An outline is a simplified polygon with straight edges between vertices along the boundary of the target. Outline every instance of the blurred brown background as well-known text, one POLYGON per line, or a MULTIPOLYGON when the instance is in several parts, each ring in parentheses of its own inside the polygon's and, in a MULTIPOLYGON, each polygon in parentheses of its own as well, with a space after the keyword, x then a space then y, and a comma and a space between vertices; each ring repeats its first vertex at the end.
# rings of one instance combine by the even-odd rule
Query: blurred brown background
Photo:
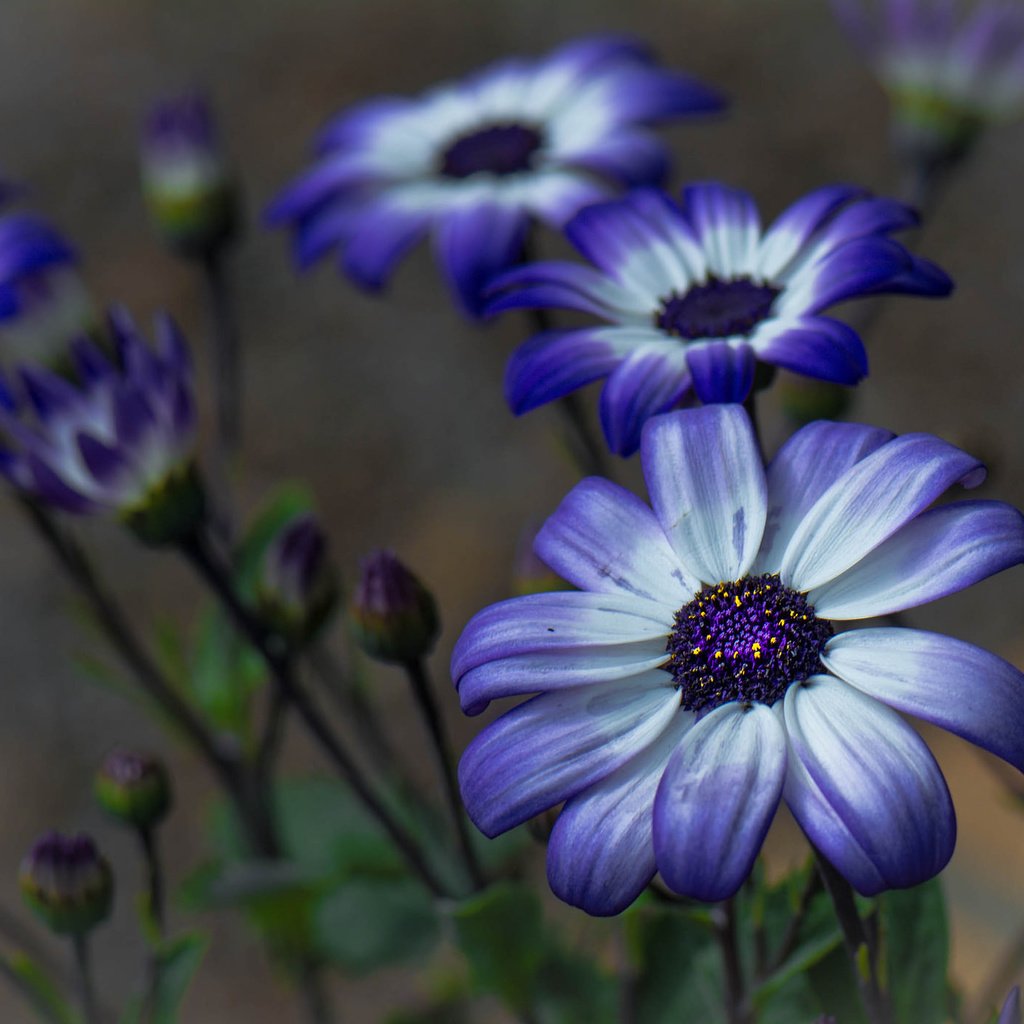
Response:
MULTIPOLYGON (((524 333, 515 316, 483 331, 465 323, 453 309, 423 248, 406 261, 384 300, 359 294, 328 265, 301 280, 290 268, 286 238, 261 229, 258 214, 274 192, 305 163, 310 133, 343 104, 380 92, 411 92, 510 52, 538 53, 580 32, 627 30, 654 42, 667 63, 689 70, 732 96, 731 115, 711 123, 667 129, 678 159, 676 180, 714 176, 755 191, 767 216, 813 186, 840 179, 891 191, 897 179, 887 157, 885 99, 837 30, 822 0, 544 0, 324 2, 320 0, 5 0, 0 10, 0 170, 32 186, 30 201, 80 245, 89 281, 99 298, 123 300, 142 320, 166 307, 182 320, 205 372, 201 291, 188 270, 162 251, 149 230, 137 187, 135 143, 140 116, 153 97, 196 84, 211 92, 244 186, 251 222, 234 267, 246 356, 246 457, 239 483, 243 506, 250 507, 282 479, 308 480, 349 581, 359 555, 374 544, 389 544, 433 586, 447 626, 433 665, 460 748, 482 723, 462 721, 447 686, 446 656, 463 622, 483 604, 508 595, 511 553, 521 524, 552 509, 575 477, 550 440, 555 417, 546 409, 515 422, 500 397, 504 359, 524 333)), ((69 614, 70 592, 9 504, 0 504, 0 677, 4 686, 0 734, 0 907, 26 921, 14 883, 19 858, 46 827, 94 829, 117 866, 122 891, 114 921, 96 935, 101 982, 113 1003, 131 989, 139 956, 131 897, 139 875, 130 838, 102 821, 90 802, 90 777, 101 755, 116 741, 149 745, 167 753, 175 768, 179 802, 165 837, 171 879, 182 879, 202 856, 201 824, 210 780, 194 760, 164 739, 136 706, 88 681, 74 662, 96 644, 69 614)), ((917 247, 952 272, 959 289, 949 302, 893 299, 871 330, 872 376, 859 393, 854 415, 895 429, 935 431, 987 457, 993 471, 981 494, 1024 504, 1024 347, 1020 325, 1024 308, 1024 123, 993 131, 951 186, 917 247)), ((984 759, 964 742, 928 732, 948 776, 960 819, 960 842, 945 879, 952 906, 955 975, 970 990, 989 972, 1007 938, 1024 926, 1024 809, 1014 808, 984 759)), ((208 917, 217 937, 183 1014, 189 1024, 291 1021, 298 1013, 236 918, 208 917)), ((977 642, 1024 666, 1020 569, 909 616, 911 622, 977 642)), ((167 556, 137 549, 108 526, 88 524, 84 533, 140 620, 187 614, 197 595, 190 577, 167 556)), ((335 984, 345 1021, 371 1021, 415 997, 422 982, 402 971, 335 984)), ((379 704, 412 760, 426 753, 396 672, 377 672, 379 704)), ((29 1017, 0 987, 0 1020, 15 1024, 29 1017)), ((323 768, 300 742, 288 750, 297 771, 323 768)), ((788 844, 779 838, 771 848, 786 858, 788 844)))

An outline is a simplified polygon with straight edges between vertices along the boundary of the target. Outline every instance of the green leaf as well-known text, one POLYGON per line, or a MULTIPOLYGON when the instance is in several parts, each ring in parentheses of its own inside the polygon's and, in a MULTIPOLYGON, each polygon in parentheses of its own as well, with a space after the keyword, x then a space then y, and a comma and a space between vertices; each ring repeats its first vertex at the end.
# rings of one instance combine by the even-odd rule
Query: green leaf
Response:
POLYGON ((181 1005, 204 956, 208 945, 207 937, 198 933, 191 933, 170 941, 156 954, 155 969, 155 980, 151 991, 145 996, 134 998, 121 1019, 121 1024, 178 1024, 181 1005))
POLYGON ((947 1019, 948 1003, 947 967, 949 947, 948 926, 941 884, 937 878, 912 889, 891 891, 880 898, 880 921, 884 967, 895 1024, 939 1024, 947 1019))
POLYGON ((316 908, 314 916, 314 936, 317 950, 331 961, 355 973, 366 973, 382 966, 424 958, 436 942, 439 934, 439 926, 432 898, 419 883, 409 879, 378 878, 350 880, 325 896, 316 908))
POLYGON ((627 941, 635 967, 633 999, 637 1024, 677 1024, 681 1021, 699 1021, 703 1024, 719 1024, 724 1021, 722 972, 719 952, 711 931, 684 908, 652 903, 636 905, 624 915, 627 941))
POLYGON ((507 882, 500 883, 462 903, 453 914, 458 943, 468 961, 472 983, 477 990, 497 994, 516 1012, 522 1013, 530 1008, 535 979, 545 952, 546 940, 537 893, 529 886, 507 882))
POLYGON ((844 946, 839 946, 808 969, 805 976, 816 997, 820 1011, 831 1015, 844 1024, 868 1024, 865 1015, 850 961, 844 946))
POLYGON ((582 1021, 592 1024, 614 1024, 618 1021, 621 998, 618 985, 615 980, 586 957, 579 954, 554 948, 543 959, 537 974, 535 1002, 537 1024, 577 1024, 582 1021))
POLYGON ((16 953, 9 955, 0 956, 0 971, 32 1008, 37 1018, 47 1024, 77 1024, 79 1019, 51 979, 25 954, 16 953))

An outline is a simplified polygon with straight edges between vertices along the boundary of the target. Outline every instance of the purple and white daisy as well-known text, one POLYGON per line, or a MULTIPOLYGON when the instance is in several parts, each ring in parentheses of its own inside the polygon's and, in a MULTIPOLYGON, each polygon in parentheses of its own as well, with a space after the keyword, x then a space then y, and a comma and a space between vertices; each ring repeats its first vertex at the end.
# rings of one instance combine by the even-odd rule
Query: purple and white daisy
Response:
POLYGON ((12 213, 0 218, 0 364, 8 368, 22 361, 33 361, 55 366, 66 361, 67 346, 73 338, 96 327, 97 321, 95 307, 79 273, 79 259, 71 245, 44 219, 30 213, 12 213))
POLYGON ((824 380, 854 385, 868 372, 863 343, 851 326, 820 314, 829 307, 855 297, 896 292, 932 296, 948 295, 953 285, 945 273, 887 236, 916 223, 916 214, 905 205, 844 185, 823 187, 800 198, 763 231, 755 202, 748 193, 711 182, 684 187, 681 207, 662 191, 638 188, 623 198, 587 207, 566 224, 565 235, 593 267, 558 261, 538 262, 511 270, 493 281, 488 313, 515 308, 563 308, 600 316, 609 326, 546 331, 530 339, 512 357, 506 375, 506 398, 518 415, 601 378, 607 378, 600 400, 600 419, 611 450, 626 457, 637 449, 644 421, 694 395, 703 403, 741 402, 750 394, 758 361, 824 380))
POLYGON ((512 59, 496 63, 462 80, 440 85, 416 98, 383 97, 357 106, 329 122, 316 140, 316 164, 277 198, 268 211, 270 223, 294 225, 296 260, 304 268, 337 246, 345 274, 367 289, 381 288, 404 252, 430 232, 448 282, 467 313, 480 315, 482 289, 493 275, 517 263, 532 219, 557 227, 584 205, 612 195, 609 184, 632 185, 660 181, 668 166, 668 151, 645 127, 664 119, 721 109, 722 98, 694 79, 656 66, 647 47, 632 39, 608 36, 580 39, 536 60, 512 59))
POLYGON ((944 778, 926 746, 900 712, 940 725, 1024 770, 1024 675, 1001 659, 960 640, 910 628, 837 629, 833 621, 866 619, 910 608, 954 592, 1024 560, 1024 516, 1010 505, 970 500, 929 507, 952 484, 977 485, 985 469, 969 455, 928 434, 898 436, 870 426, 819 421, 795 433, 765 470, 749 420, 741 407, 724 405, 677 411, 652 419, 643 433, 642 464, 652 506, 606 480, 588 477, 573 489, 537 536, 536 552, 578 591, 526 596, 496 604, 474 617, 455 646, 451 667, 464 711, 475 715, 495 699, 538 693, 485 728, 463 754, 458 774, 467 811, 480 830, 493 837, 564 801, 548 847, 548 878, 557 896, 594 914, 617 914, 637 897, 657 871, 674 891, 709 902, 728 898, 745 879, 783 799, 813 844, 862 894, 915 885, 941 871, 955 847, 955 817, 944 778))
POLYGON ((986 123, 1010 118, 1024 113, 1024 9, 1017 3, 995 0, 960 3, 955 0, 831 0, 837 18, 867 58, 889 94, 901 140, 919 150, 930 149, 934 159, 961 155, 986 123))
POLYGON ((22 365, 19 376, 24 403, 8 399, 0 405, 0 429, 10 446, 0 467, 12 482, 43 503, 73 514, 115 513, 149 540, 162 538, 145 534, 186 526, 183 515, 193 522, 200 499, 194 477, 196 414, 192 390, 192 364, 185 343, 169 318, 157 319, 155 351, 146 344, 125 312, 113 311, 109 326, 117 347, 117 364, 86 338, 77 340, 69 349, 79 384, 39 366, 22 365))

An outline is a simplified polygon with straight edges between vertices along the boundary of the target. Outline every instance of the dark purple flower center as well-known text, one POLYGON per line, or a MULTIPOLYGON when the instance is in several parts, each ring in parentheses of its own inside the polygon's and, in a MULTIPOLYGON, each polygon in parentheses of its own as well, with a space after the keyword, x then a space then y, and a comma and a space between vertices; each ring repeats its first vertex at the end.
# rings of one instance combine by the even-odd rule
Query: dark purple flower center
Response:
POLYGON ((655 316, 655 323, 660 329, 687 339, 716 338, 748 334, 760 322, 769 316, 774 301, 782 289, 765 284, 759 284, 747 277, 725 280, 710 276, 705 283, 693 286, 683 295, 673 294, 662 300, 662 308, 655 316))
POLYGON ((530 127, 514 123, 492 125, 466 134, 455 140, 443 153, 440 163, 440 173, 446 177, 465 178, 480 172, 484 172, 496 175, 507 175, 528 170, 532 167, 533 156, 542 144, 542 137, 538 131, 530 127))
POLYGON ((821 670, 820 653, 834 631, 829 621, 817 618, 803 595, 782 585, 777 574, 766 574, 704 587, 693 600, 677 612, 666 649, 671 656, 666 667, 671 672, 680 691, 681 707, 693 711, 710 710, 731 701, 773 705, 792 683, 800 681, 821 670))

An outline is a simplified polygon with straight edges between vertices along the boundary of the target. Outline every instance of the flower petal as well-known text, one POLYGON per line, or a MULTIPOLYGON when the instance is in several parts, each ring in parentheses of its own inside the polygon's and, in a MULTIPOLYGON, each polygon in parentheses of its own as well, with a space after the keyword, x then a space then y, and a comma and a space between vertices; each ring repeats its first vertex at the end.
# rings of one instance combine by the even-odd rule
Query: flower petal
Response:
POLYGON ((707 714, 686 734, 664 773, 654 801, 654 851, 658 868, 666 883, 677 893, 709 902, 728 898, 736 892, 749 873, 781 798, 786 768, 786 741, 778 717, 765 705, 730 702, 707 714))
POLYGON ((408 210, 382 202, 376 204, 373 214, 368 213, 357 221, 358 225, 344 242, 342 263, 345 273, 360 286, 372 291, 381 289, 389 278, 400 258, 425 235, 429 226, 429 214, 422 210, 408 210))
POLYGON ((608 916, 621 912, 638 897, 656 873, 652 828, 654 798, 666 765, 695 719, 692 715, 678 714, 654 743, 611 775, 569 800, 560 814, 549 839, 547 855, 547 874, 552 890, 560 899, 593 915, 608 916))
POLYGON ((877 616, 917 606, 961 590, 982 579, 1024 561, 1024 518, 1017 509, 997 501, 965 501, 942 506, 918 516, 845 572, 819 587, 810 590, 808 598, 820 616, 839 619, 855 619, 877 616))
POLYGON ((767 518, 762 545, 756 564, 760 572, 776 572, 793 534, 809 510, 826 490, 856 464, 895 436, 887 430, 858 424, 818 421, 805 426, 792 435, 778 452, 767 469, 767 518))
POLYGON ((842 322, 825 317, 807 317, 766 321, 751 340, 751 346, 759 359, 764 362, 808 376, 848 385, 856 385, 867 373, 867 357, 863 344, 856 331, 842 322))
POLYGON ((895 712, 855 688, 829 676, 819 675, 789 688, 784 701, 784 718, 790 746, 785 798, 796 819, 815 845, 862 895, 920 884, 941 871, 953 853, 956 833, 955 816, 944 778, 923 740, 895 712))
POLYGON ((633 454, 639 446, 643 426, 650 418, 671 408, 687 393, 690 383, 685 348, 660 339, 635 349, 611 373, 602 391, 599 406, 602 427, 610 449, 617 454, 626 457, 633 454))
POLYGON ((820 497, 794 532, 781 563, 782 582, 803 592, 819 586, 850 568, 959 480, 969 487, 983 480, 984 468, 978 460, 942 440, 926 434, 907 434, 895 439, 854 465, 820 497))
POLYGON ((684 211, 705 248, 709 271, 722 279, 753 273, 760 239, 760 219, 756 204, 747 192, 727 187, 716 182, 702 182, 686 186, 683 191, 684 211))
POLYGON ((703 404, 743 402, 749 394, 753 383, 756 360, 753 349, 747 343, 733 345, 723 341, 690 344, 685 351, 696 394, 703 404))
POLYGON ((1024 673, 997 656, 968 643, 939 634, 903 628, 878 628, 848 631, 831 638, 822 655, 823 664, 841 679, 897 710, 936 724, 999 756, 1024 772, 1024 673))
POLYGON ((526 215, 518 206, 486 202, 478 202, 446 212, 438 225, 435 238, 438 255, 450 285, 468 314, 475 317, 483 316, 485 306, 484 289, 497 274, 506 270, 521 258, 528 222, 526 215))
POLYGON ((561 577, 583 590, 606 593, 624 593, 678 607, 690 600, 701 584, 685 573, 651 509, 634 494, 602 478, 588 478, 576 485, 537 534, 534 549, 538 556, 561 577))
POLYGON ((740 406, 718 405, 666 414, 648 421, 642 440, 642 465, 654 512, 688 574, 710 584, 742 578, 751 564, 762 540, 766 511, 766 487, 761 458, 747 415, 740 406))
POLYGON ((541 694, 514 708, 483 730, 463 753, 458 772, 463 800, 470 818, 485 835, 494 836, 579 793, 605 777, 650 745, 678 712, 678 697, 670 676, 656 670, 628 682, 617 681, 541 694))

